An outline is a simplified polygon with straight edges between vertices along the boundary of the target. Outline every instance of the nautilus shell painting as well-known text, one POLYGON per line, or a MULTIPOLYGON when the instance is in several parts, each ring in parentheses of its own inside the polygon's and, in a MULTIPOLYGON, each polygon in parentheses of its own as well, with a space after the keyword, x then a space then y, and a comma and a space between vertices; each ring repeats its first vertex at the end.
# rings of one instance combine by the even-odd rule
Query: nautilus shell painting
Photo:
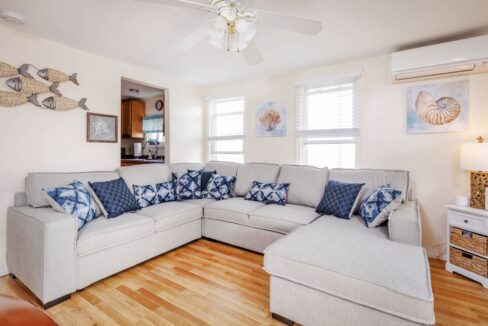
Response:
POLYGON ((412 133, 458 132, 466 130, 468 126, 469 114, 469 80, 409 87, 407 91, 407 132, 412 133))
POLYGON ((281 137, 286 136, 286 102, 267 102, 257 106, 256 111, 256 137, 281 137))

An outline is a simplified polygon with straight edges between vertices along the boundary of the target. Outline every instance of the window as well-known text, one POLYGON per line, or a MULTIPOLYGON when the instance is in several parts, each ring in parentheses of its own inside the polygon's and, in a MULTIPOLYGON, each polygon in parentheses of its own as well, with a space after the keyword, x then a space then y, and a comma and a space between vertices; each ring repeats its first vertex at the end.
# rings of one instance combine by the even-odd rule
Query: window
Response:
POLYGON ((208 101, 209 125, 208 138, 209 160, 228 161, 242 163, 244 162, 244 113, 245 103, 244 98, 228 98, 224 99, 219 99, 208 101))
POLYGON ((298 156, 301 163, 320 167, 339 168, 354 168, 356 164, 356 149, 359 136, 359 76, 337 80, 303 84, 297 85, 297 138, 299 151, 298 156))

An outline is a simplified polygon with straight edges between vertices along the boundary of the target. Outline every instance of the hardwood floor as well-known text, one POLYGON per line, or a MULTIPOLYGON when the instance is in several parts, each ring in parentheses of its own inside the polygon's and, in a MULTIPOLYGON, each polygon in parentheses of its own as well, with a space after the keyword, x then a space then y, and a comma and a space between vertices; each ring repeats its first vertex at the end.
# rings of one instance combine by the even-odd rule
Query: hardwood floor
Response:
MULTIPOLYGON (((46 312, 62 325, 258 325, 283 325, 272 319, 268 307, 269 278, 262 268, 263 259, 261 255, 226 245, 205 240, 199 240, 94 284, 83 291, 73 294, 71 299, 49 309, 46 312)), ((444 270, 444 263, 439 260, 430 260, 433 287, 434 291, 437 325, 488 325, 488 290, 484 289, 478 284, 458 275, 449 273, 444 270)), ((1 277, 0 282, 0 293, 22 298, 38 305, 33 296, 15 280, 9 277, 1 277)))

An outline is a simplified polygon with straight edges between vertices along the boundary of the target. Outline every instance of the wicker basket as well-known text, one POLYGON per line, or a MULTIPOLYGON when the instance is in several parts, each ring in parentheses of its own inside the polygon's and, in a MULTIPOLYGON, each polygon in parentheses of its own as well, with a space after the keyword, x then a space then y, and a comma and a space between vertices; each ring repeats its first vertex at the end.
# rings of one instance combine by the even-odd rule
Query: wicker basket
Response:
POLYGON ((488 237, 454 227, 450 226, 450 242, 455 245, 469 250, 482 255, 487 256, 488 254, 488 237))
POLYGON ((488 277, 488 260, 484 258, 468 253, 453 247, 450 247, 450 263, 470 271, 476 274, 480 275, 484 277, 488 277))

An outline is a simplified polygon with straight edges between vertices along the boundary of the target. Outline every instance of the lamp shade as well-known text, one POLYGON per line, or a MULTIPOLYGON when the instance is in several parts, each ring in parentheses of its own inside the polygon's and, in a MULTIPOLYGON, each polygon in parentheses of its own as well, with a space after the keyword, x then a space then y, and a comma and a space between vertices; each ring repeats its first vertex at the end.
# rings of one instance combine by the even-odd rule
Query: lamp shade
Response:
POLYGON ((466 143, 461 145, 461 169, 469 171, 488 171, 488 143, 466 143))

